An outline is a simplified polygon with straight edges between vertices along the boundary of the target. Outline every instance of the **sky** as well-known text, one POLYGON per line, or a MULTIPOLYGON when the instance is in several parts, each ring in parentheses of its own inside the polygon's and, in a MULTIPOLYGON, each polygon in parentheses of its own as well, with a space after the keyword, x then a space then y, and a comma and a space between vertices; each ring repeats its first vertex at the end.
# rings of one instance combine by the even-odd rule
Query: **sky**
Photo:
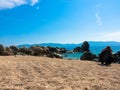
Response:
POLYGON ((4 45, 11 45, 28 44, 49 43, 79 43, 85 41, 116 41, 120 42, 120 9, 120 0, 0 0, 0 43, 4 45))

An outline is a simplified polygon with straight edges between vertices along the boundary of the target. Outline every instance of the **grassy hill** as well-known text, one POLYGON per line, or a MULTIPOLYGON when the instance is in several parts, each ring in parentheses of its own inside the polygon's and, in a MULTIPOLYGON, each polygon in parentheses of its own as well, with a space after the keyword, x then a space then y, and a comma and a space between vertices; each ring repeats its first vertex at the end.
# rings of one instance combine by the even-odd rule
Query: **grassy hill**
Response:
POLYGON ((105 66, 101 66, 96 62, 73 60, 71 60, 55 59, 43 57, 23 56, 19 56, 15 57, 11 56, 7 57, 8 56, 4 57, 1 56, 0 59, 0 90, 119 90, 120 88, 120 65, 118 64, 113 64, 110 66, 109 67, 105 66))

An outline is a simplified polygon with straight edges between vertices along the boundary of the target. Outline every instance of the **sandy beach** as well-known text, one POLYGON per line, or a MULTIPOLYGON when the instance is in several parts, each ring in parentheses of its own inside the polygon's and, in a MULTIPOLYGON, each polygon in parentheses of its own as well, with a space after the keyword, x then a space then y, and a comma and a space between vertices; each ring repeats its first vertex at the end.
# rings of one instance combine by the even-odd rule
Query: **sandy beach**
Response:
POLYGON ((118 64, 113 64, 110 66, 102 66, 98 65, 98 62, 83 61, 77 60, 73 60, 55 59, 44 57, 24 56, 16 56, 18 57, 10 56, 4 56, 6 57, 0 56, 0 90, 120 90, 120 65, 118 64))

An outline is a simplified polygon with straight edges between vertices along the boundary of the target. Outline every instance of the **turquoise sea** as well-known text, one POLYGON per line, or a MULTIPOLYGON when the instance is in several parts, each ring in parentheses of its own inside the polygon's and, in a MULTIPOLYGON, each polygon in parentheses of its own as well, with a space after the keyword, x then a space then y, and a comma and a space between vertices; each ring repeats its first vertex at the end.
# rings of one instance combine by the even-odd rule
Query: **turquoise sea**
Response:
MULTIPOLYGON (((76 52, 78 53, 66 53, 62 55, 64 59, 70 59, 75 60, 79 60, 81 56, 83 53, 82 53, 76 52)), ((90 47, 91 54, 92 53, 94 54, 97 55, 106 47, 104 46, 93 46, 95 47, 90 47)), ((120 51, 120 46, 111 46, 111 48, 113 52, 113 54, 119 51, 120 51)))

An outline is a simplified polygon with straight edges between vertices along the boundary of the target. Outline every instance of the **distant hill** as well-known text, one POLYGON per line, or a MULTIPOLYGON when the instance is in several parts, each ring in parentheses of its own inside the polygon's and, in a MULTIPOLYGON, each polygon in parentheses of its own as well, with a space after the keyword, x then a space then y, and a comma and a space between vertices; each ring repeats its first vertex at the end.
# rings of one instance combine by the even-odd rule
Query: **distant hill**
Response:
MULTIPOLYGON (((53 43, 42 43, 40 44, 28 44, 18 45, 18 47, 29 47, 38 45, 39 46, 47 46, 56 47, 60 47, 63 48, 61 47, 68 49, 68 50, 72 50, 74 48, 78 46, 81 46, 82 44, 83 43, 75 44, 67 44, 53 43)), ((104 41, 88 41, 91 47, 105 46, 120 46, 120 42, 110 41, 102 42, 104 41)))

